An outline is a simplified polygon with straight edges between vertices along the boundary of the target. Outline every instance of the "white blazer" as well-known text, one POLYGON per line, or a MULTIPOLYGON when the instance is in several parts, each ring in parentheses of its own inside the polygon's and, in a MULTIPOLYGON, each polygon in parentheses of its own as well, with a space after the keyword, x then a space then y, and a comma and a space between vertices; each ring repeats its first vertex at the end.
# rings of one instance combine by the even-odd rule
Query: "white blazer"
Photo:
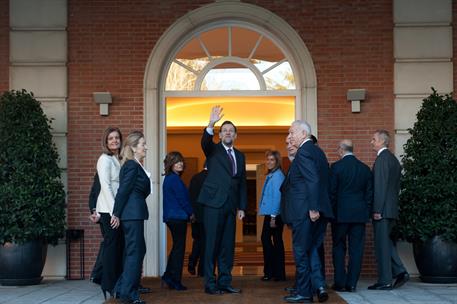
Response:
POLYGON ((101 187, 101 190, 97 200, 96 209, 97 213, 108 213, 112 215, 114 204, 115 197, 119 187, 119 179, 120 165, 119 161, 116 156, 111 156, 104 153, 99 157, 97 164, 97 170, 101 187))

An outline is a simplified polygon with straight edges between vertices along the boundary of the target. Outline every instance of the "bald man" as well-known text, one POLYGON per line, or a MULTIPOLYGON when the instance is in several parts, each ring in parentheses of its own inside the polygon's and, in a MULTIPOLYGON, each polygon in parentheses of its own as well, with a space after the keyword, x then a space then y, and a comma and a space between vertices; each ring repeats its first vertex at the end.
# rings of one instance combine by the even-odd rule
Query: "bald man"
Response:
POLYGON ((333 245, 332 249, 334 272, 334 284, 332 288, 337 291, 342 291, 355 292, 361 269, 365 238, 365 225, 369 220, 371 211, 373 192, 373 179, 370 168, 355 157, 353 153, 353 144, 351 140, 345 139, 340 142, 337 149, 340 160, 331 165, 330 197, 335 217, 335 219, 332 223, 332 235, 333 245), (345 260, 346 250, 348 253, 348 263, 346 272, 345 260))

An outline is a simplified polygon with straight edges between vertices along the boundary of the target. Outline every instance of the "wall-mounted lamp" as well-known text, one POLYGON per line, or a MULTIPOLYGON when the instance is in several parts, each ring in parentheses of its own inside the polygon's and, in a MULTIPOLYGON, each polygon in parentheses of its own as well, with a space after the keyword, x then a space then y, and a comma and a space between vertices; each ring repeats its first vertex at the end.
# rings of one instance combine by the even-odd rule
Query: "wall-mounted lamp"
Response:
POLYGON ((360 112, 360 102, 364 100, 365 100, 366 92, 366 90, 364 89, 349 89, 347 92, 347 100, 350 100, 351 102, 351 108, 353 113, 357 113, 360 112))
POLYGON ((93 96, 95 103, 100 104, 100 115, 105 116, 106 116, 109 114, 108 105, 112 103, 112 97, 110 92, 93 92, 93 96))

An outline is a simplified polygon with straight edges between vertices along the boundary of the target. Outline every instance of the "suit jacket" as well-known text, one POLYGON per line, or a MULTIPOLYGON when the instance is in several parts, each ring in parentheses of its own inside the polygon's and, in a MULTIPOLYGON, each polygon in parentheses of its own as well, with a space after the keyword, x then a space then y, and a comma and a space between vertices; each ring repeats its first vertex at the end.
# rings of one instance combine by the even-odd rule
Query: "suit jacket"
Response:
POLYGON ((109 213, 112 215, 114 204, 114 200, 118 190, 119 186, 119 179, 120 165, 119 161, 116 156, 111 156, 103 153, 99 158, 97 164, 97 170, 101 188, 97 201, 96 211, 100 213, 109 213))
POLYGON ((330 196, 333 209, 335 216, 335 222, 340 223, 361 223, 368 222, 371 216, 371 208, 373 196, 373 178, 369 167, 359 160, 353 155, 346 155, 340 160, 332 164, 331 169, 330 196))
POLYGON ((377 157, 373 166, 374 186, 374 194, 373 213, 380 213, 383 218, 398 219, 398 199, 400 187, 401 166, 397 158, 388 149, 384 149, 377 157))
POLYGON ((198 173, 194 175, 191 179, 189 187, 189 194, 190 200, 194 213, 197 222, 202 222, 203 218, 203 206, 199 203, 198 202, 198 197, 199 195, 204 182, 207 176, 208 171, 207 170, 203 170, 198 173))
POLYGON ((333 214, 329 198, 329 170, 327 158, 322 150, 311 141, 307 141, 298 149, 295 158, 290 167, 286 178, 281 186, 282 197, 281 214, 283 221, 288 224, 293 222, 302 220, 309 216, 309 211, 314 210, 319 211, 323 217, 332 218, 333 214))
POLYGON ((205 129, 202 136, 201 145, 207 160, 208 175, 204 182, 197 201, 205 205, 215 208, 220 208, 230 197, 235 204, 234 208, 245 210, 247 205, 247 190, 246 181, 245 158, 244 154, 234 148, 233 149, 236 158, 237 174, 232 178, 232 166, 227 153, 221 142, 217 144, 213 142, 213 135, 210 135, 205 129))
POLYGON ((120 179, 120 185, 115 200, 113 214, 123 220, 147 220, 149 216, 145 198, 151 193, 150 180, 139 163, 135 160, 127 160, 121 168, 119 177, 120 179))
POLYGON ((100 182, 99 180, 98 173, 96 172, 93 178, 93 184, 92 184, 89 196, 89 202, 88 202, 91 215, 94 209, 96 209, 96 205, 99 194, 101 190, 100 182))
POLYGON ((166 175, 163 184, 163 221, 166 222, 170 220, 188 220, 193 212, 190 202, 189 197, 188 191, 186 187, 180 177, 180 176, 173 172, 166 175))

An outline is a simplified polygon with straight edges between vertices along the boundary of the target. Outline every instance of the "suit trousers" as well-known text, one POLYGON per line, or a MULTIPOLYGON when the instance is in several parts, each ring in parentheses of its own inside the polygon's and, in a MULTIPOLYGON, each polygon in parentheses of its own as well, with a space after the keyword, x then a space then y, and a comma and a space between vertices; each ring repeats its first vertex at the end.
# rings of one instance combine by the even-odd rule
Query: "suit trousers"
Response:
POLYGON ((118 298, 125 300, 130 300, 134 301, 139 299, 139 294, 138 290, 141 277, 143 260, 146 252, 146 248, 144 236, 144 220, 121 220, 121 224, 124 234, 125 243, 124 252, 124 264, 123 271, 116 284, 114 291, 118 298))
POLYGON ((111 218, 110 213, 100 213, 100 223, 103 234, 102 250, 100 250, 101 254, 101 289, 112 293, 115 285, 122 271, 123 243, 122 229, 113 229, 110 224, 111 218))
POLYGON ((198 265, 197 275, 203 275, 204 245, 205 241, 204 236, 204 230, 203 223, 199 222, 195 222, 191 224, 192 234, 192 238, 193 240, 191 253, 189 256, 189 266, 194 267, 198 265))
POLYGON ((406 271, 399 256, 395 245, 390 237, 392 229, 395 225, 395 220, 383 218, 383 219, 373 221, 374 236, 375 254, 377 262, 378 279, 378 283, 383 284, 391 284, 394 277, 401 273, 406 271))
POLYGON ((332 251, 334 271, 334 284, 338 287, 356 287, 360 275, 365 241, 365 223, 332 223, 332 243, 333 241, 332 251), (347 272, 346 269, 345 262, 346 252, 348 253, 348 259, 347 272))
POLYGON ((296 221, 291 224, 292 228, 292 234, 293 250, 296 268, 296 277, 295 282, 298 294, 305 297, 312 297, 313 294, 311 282, 311 262, 312 236, 313 224, 308 216, 300 221, 296 221))
POLYGON ((323 243, 326 231, 326 229, 328 222, 328 218, 321 217, 315 222, 311 223, 312 231, 311 229, 312 238, 312 242, 310 254, 311 281, 313 290, 316 290, 321 287, 325 288, 326 284, 325 281, 324 268, 325 257, 323 257, 323 243))
POLYGON ((203 265, 205 280, 205 288, 212 289, 219 287, 224 287, 231 286, 232 278, 231 272, 233 267, 235 239, 236 220, 236 210, 231 203, 230 198, 219 208, 214 208, 204 205, 203 219, 205 234, 205 242, 204 265, 203 265), (216 263, 218 270, 218 277, 216 283, 215 269, 216 263))
POLYGON ((283 238, 282 237, 284 224, 283 223, 280 216, 276 216, 275 221, 276 227, 274 228, 270 227, 271 215, 265 215, 262 230, 261 238, 263 250, 264 264, 264 275, 269 277, 273 277, 279 280, 285 280, 285 255, 283 238))
POLYGON ((181 282, 183 265, 185 250, 186 241, 187 225, 187 221, 183 220, 168 220, 166 224, 171 233, 172 238, 173 242, 172 248, 169 254, 166 269, 164 276, 170 278, 175 282, 181 282))

